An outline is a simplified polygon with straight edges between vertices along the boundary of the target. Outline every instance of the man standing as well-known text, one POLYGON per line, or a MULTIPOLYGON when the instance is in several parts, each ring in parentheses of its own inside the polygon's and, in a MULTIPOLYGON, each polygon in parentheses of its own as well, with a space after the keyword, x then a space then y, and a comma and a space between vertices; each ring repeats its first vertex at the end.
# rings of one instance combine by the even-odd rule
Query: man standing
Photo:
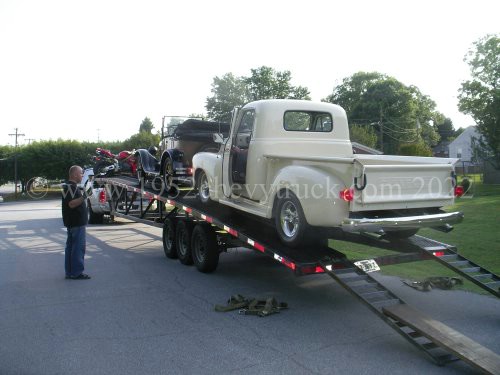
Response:
POLYGON ((74 165, 69 170, 69 178, 67 183, 63 184, 62 207, 63 224, 67 227, 67 238, 65 250, 65 265, 66 279, 82 280, 91 279, 89 275, 83 273, 84 269, 84 261, 86 242, 86 226, 88 222, 88 216, 86 200, 87 192, 81 193, 78 185, 82 180, 83 171, 81 167, 74 165))

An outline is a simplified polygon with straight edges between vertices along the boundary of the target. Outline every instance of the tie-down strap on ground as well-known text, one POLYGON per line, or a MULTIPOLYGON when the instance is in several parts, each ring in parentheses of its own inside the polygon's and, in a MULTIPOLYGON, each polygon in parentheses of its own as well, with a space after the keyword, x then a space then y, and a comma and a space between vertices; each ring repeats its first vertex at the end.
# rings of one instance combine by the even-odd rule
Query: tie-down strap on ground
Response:
POLYGON ((462 279, 457 277, 428 277, 422 281, 402 280, 403 283, 411 287, 420 291, 430 291, 434 288, 443 289, 447 290, 452 288, 456 285, 462 285, 463 283, 462 279))
POLYGON ((275 313, 279 313, 281 309, 287 309, 288 307, 287 303, 283 302, 278 302, 273 296, 264 300, 253 298, 246 298, 239 294, 237 294, 230 297, 226 306, 222 305, 215 305, 215 311, 224 312, 238 310, 240 314, 247 315, 256 315, 260 317, 264 317, 275 313))

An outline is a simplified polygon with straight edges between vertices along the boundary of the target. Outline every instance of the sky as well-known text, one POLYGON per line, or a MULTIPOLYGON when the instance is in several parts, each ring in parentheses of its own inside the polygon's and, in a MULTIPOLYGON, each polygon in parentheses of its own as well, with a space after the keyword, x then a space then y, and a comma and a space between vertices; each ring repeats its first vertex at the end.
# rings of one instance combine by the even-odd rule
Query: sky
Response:
POLYGON ((358 71, 375 71, 392 76, 407 85, 414 85, 437 103, 437 109, 452 120, 455 128, 473 125, 473 119, 458 112, 457 97, 460 84, 469 78, 469 66, 462 60, 473 42, 486 35, 500 32, 500 0, 455 1, 437 0, 392 1, 386 0, 329 1, 311 0, 198 1, 58 0, 0 0, 0 145, 14 145, 15 128, 24 135, 18 139, 19 144, 28 144, 31 140, 72 139, 83 141, 102 141, 123 140, 137 132, 143 119, 149 116, 158 131, 161 127, 162 116, 206 113, 205 105, 214 78, 230 72, 238 76, 250 75, 250 69, 266 65, 280 71, 290 70, 293 84, 304 86, 310 90, 312 100, 319 101, 331 93, 335 85, 358 71))

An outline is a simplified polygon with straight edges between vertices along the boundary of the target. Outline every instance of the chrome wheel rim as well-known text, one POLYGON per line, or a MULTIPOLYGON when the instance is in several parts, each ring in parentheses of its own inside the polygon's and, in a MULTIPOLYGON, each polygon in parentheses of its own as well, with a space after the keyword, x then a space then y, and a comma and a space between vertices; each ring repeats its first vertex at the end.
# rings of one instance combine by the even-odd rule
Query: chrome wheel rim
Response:
POLYGON ((203 174, 200 179, 200 186, 199 193, 203 201, 207 201, 209 198, 209 190, 208 179, 206 175, 207 174, 203 174))
POLYGON ((280 212, 280 218, 281 228, 286 237, 290 238, 294 237, 299 229, 300 222, 299 221, 299 217, 298 210, 295 204, 290 201, 286 201, 282 206, 280 212))

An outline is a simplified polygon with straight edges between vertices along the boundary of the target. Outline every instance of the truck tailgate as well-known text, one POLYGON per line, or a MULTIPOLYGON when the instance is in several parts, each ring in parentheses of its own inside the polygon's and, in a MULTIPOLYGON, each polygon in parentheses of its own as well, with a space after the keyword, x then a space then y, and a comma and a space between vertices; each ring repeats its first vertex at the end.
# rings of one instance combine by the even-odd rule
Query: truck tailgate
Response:
POLYGON ((458 159, 395 156, 356 155, 353 179, 355 192, 354 199, 351 203, 351 211, 357 211, 440 207, 453 204, 454 200, 454 166, 458 159))

